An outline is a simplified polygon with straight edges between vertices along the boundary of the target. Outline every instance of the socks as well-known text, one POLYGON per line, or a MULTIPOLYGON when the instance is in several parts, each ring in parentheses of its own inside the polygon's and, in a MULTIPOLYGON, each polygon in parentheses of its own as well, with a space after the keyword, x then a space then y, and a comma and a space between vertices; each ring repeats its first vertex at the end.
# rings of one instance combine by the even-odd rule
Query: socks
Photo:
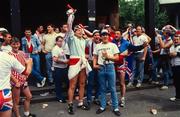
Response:
POLYGON ((29 116, 30 112, 28 111, 26 112, 24 112, 25 117, 26 116, 29 116))
POLYGON ((79 106, 83 105, 83 102, 79 102, 78 105, 79 106))

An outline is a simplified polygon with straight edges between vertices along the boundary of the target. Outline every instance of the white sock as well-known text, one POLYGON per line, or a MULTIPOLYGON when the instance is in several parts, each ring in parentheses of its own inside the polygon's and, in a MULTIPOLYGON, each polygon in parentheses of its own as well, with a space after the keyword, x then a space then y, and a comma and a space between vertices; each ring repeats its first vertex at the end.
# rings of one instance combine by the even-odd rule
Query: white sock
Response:
POLYGON ((121 100, 125 100, 125 97, 121 97, 121 100))
POLYGON ((31 113, 28 111, 23 113, 25 114, 23 115, 27 116, 31 113))
POLYGON ((115 109, 113 110, 115 111, 119 111, 119 109, 117 108, 115 109))
POLYGON ((78 104, 79 106, 83 105, 83 102, 79 102, 78 104))

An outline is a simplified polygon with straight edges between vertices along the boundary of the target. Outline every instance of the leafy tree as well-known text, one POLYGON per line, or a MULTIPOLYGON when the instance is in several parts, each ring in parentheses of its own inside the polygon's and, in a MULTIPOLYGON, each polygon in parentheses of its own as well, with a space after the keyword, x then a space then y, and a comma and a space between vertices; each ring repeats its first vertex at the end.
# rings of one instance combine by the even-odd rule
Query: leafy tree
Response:
MULTIPOLYGON (((119 0, 120 12, 119 10, 120 14, 120 26, 122 27, 127 26, 125 25, 131 22, 134 24, 137 24, 144 25, 145 21, 144 14, 145 16, 144 1, 146 0, 119 0)), ((155 26, 159 28, 166 24, 168 21, 168 17, 166 11, 161 11, 159 5, 159 1, 157 0, 155 0, 155 26)))
POLYGON ((155 25, 157 28, 161 28, 165 25, 166 25, 168 21, 169 23, 169 19, 167 13, 167 12, 165 9, 164 11, 160 9, 159 5, 160 6, 159 0, 155 0, 155 25))

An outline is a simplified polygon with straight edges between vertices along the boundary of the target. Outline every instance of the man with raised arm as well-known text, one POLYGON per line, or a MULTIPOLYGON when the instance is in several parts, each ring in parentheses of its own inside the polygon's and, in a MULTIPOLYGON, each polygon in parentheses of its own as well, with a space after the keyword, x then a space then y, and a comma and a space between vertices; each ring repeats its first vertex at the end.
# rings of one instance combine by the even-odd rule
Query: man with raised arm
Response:
POLYGON ((67 25, 68 23, 68 31, 65 37, 65 40, 68 44, 70 51, 69 67, 68 74, 69 81, 68 100, 68 113, 70 114, 74 114, 73 106, 73 102, 74 92, 76 87, 77 81, 79 85, 79 102, 77 107, 83 109, 83 110, 87 110, 87 107, 83 104, 83 100, 85 88, 86 77, 86 73, 87 73, 92 70, 86 58, 85 57, 85 53, 86 39, 83 38, 84 32, 83 28, 81 26, 77 25, 74 27, 74 32, 72 29, 72 24, 74 20, 74 16, 75 10, 71 9, 70 8, 67 12, 68 18, 67 25))

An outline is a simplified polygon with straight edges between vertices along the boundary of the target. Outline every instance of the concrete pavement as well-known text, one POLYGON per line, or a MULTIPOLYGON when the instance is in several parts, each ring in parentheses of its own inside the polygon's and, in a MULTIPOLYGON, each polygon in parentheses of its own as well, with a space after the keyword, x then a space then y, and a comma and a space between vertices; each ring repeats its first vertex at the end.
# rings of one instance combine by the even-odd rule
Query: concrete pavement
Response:
MULTIPOLYGON (((121 117, 169 117, 180 117, 180 102, 170 102, 169 99, 170 97, 174 96, 174 88, 171 86, 168 90, 162 91, 157 88, 141 90, 131 91, 127 92, 126 99, 126 107, 124 108, 120 108, 122 114, 121 117), (157 115, 154 115, 150 113, 150 108, 154 108, 158 111, 157 115)), ((40 103, 32 104, 31 107, 31 112, 37 115, 37 117, 115 117, 115 116, 111 111, 111 107, 108 105, 106 111, 99 115, 95 113, 98 106, 94 105, 93 104, 90 111, 81 110, 75 108, 75 115, 69 115, 67 112, 67 104, 63 104, 55 101, 52 102, 47 102, 48 105, 49 106, 43 109, 42 106, 45 103, 40 103)), ((21 106, 21 111, 23 111, 22 107, 21 106)))

